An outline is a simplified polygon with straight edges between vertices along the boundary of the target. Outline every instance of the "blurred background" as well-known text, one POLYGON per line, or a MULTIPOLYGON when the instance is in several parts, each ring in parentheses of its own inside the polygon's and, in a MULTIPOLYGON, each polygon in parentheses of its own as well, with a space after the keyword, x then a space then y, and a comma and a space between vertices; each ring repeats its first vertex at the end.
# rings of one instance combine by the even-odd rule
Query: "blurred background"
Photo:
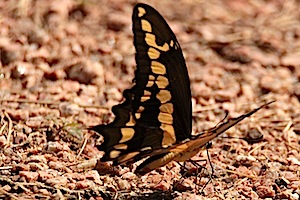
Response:
MULTIPOLYGON (((196 184, 191 177, 185 179, 187 186, 176 190, 184 198, 191 199, 208 197, 220 199, 237 198, 263 199, 268 197, 298 199, 300 192, 299 155, 300 113, 300 2, 296 0, 233 0, 229 1, 215 0, 142 1, 104 0, 8 0, 0 2, 0 104, 1 108, 0 151, 0 197, 26 198, 39 196, 48 198, 78 195, 83 198, 106 197, 113 193, 119 195, 118 191, 132 192, 141 199, 139 195, 157 190, 166 191, 173 187, 173 182, 177 177, 166 169, 178 169, 178 165, 172 164, 147 177, 148 184, 138 184, 140 180, 126 168, 118 177, 99 176, 95 170, 84 171, 76 165, 98 156, 99 152, 93 147, 96 142, 84 131, 86 127, 112 121, 114 117, 111 112, 111 107, 121 102, 123 90, 131 87, 134 76, 135 64, 131 15, 134 5, 140 1, 152 6, 162 14, 176 35, 185 56, 191 82, 194 121, 193 131, 197 133, 214 126, 224 117, 225 110, 229 111, 229 117, 236 117, 256 107, 265 101, 277 100, 269 108, 263 110, 223 135, 238 138, 246 138, 251 133, 263 135, 263 139, 253 145, 245 140, 220 138, 214 140, 210 155, 217 177, 204 191, 203 196, 192 191, 198 185, 204 185, 207 178, 196 184), (157 183, 165 178, 164 183, 157 183), (61 193, 56 191, 59 186, 61 193)), ((205 152, 198 157, 206 156, 205 152)), ((121 196, 124 200, 129 196, 121 196)))

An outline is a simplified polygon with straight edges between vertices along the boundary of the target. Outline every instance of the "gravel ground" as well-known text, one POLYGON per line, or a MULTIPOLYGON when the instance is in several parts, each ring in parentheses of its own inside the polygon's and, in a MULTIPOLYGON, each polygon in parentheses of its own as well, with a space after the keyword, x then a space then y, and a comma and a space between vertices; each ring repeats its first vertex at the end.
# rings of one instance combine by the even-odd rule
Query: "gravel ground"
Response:
MULTIPOLYGON (((131 170, 137 166, 112 167, 110 163, 96 163, 103 154, 93 146, 102 139, 85 128, 114 120, 110 108, 122 101, 122 91, 131 86, 135 66, 131 16, 136 1, 112 0, 63 0, 6 0, 0 2, 0 166, 0 199, 207 199, 300 199, 300 18, 299 1, 293 0, 233 0, 229 1, 215 0, 144 1, 157 9, 169 23, 182 47, 190 75, 193 107, 193 132, 197 133, 214 126, 224 117, 225 111, 229 111, 229 117, 236 117, 259 106, 265 101, 277 101, 212 141, 212 147, 208 149, 211 165, 207 161, 199 162, 204 168, 195 174, 196 167, 188 163, 184 173, 175 161, 139 178, 131 170), (214 171, 212 181, 203 189, 212 174, 212 166, 214 171), (261 135, 262 139, 254 141, 248 139, 261 135)), ((193 160, 207 159, 207 151, 203 150, 193 160)))

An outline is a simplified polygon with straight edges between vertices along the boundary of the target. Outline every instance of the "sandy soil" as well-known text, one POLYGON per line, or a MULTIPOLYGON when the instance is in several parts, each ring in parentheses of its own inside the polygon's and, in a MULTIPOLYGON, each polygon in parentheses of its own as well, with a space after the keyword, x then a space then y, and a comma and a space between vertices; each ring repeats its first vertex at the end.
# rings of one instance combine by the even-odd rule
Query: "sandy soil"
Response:
MULTIPOLYGON (((212 173, 212 168, 208 162, 199 162, 205 169, 196 174, 182 172, 178 163, 173 162, 142 177, 137 177, 129 167, 117 167, 112 171, 110 163, 95 163, 103 154, 93 146, 102 139, 85 128, 112 121, 111 106, 122 102, 122 91, 131 86, 135 65, 131 26, 131 16, 135 1, 109 0, 45 0, 41 1, 27 0, 7 0, 0 2, 0 140, 0 199, 208 199, 299 199, 300 193, 300 82, 300 2, 295 0, 248 1, 242 0, 221 1, 215 0, 144 1, 156 8, 166 19, 176 34, 184 52, 190 76, 194 110, 193 131, 199 132, 215 125, 224 117, 225 110, 229 111, 229 117, 235 117, 259 106, 265 101, 277 100, 273 104, 240 123, 212 142, 212 147, 208 149, 214 173, 211 182, 202 190, 212 173), (248 138, 256 138, 263 134, 263 139, 254 142, 248 138)), ((207 152, 202 150, 194 159, 207 159, 207 152)), ((195 166, 187 163, 188 172, 196 171, 195 166)))

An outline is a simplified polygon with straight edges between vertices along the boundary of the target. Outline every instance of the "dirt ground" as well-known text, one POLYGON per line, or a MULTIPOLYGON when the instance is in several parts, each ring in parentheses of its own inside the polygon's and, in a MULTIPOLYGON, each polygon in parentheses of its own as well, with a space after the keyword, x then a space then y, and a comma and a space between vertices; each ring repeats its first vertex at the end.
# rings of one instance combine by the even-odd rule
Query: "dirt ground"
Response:
MULTIPOLYGON (((182 47, 190 75, 193 106, 193 132, 198 133, 215 125, 225 116, 225 111, 229 111, 229 117, 236 117, 269 101, 276 101, 212 141, 212 146, 208 151, 213 169, 212 181, 202 190, 212 173, 212 168, 208 162, 197 162, 206 168, 196 174, 183 172, 179 164, 174 162, 141 177, 136 176, 129 167, 117 167, 112 171, 109 163, 95 163, 104 154, 93 147, 100 137, 85 128, 114 120, 110 108, 122 101, 122 90, 131 87, 135 66, 131 16, 136 1, 112 0, 42 0, 0 0, 0 194, 0 199, 266 199, 300 199, 300 4, 298 0, 212 0, 144 1, 158 10, 169 23, 182 47), (255 140, 262 135, 263 139, 255 140)), ((204 149, 194 159, 208 159, 204 149)), ((187 163, 187 172, 195 170, 195 166, 187 163)))

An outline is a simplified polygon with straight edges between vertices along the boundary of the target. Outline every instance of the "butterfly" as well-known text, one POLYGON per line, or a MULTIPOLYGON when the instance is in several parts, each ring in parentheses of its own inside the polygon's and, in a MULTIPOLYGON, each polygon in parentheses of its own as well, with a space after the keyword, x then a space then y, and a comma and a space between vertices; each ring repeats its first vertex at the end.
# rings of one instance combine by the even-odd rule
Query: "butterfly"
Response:
POLYGON ((113 161, 113 165, 126 164, 135 162, 143 158, 148 157, 144 162, 137 167, 135 173, 142 175, 164 165, 173 160, 181 162, 187 160, 195 155, 208 142, 239 122, 248 117, 270 103, 268 103, 239 117, 228 120, 202 133, 196 135, 192 135, 192 109, 190 83, 187 69, 181 48, 173 32, 165 20, 155 9, 148 5, 140 3, 134 7, 132 17, 133 25, 132 29, 134 34, 134 44, 136 51, 135 57, 137 66, 135 73, 134 83, 133 87, 124 91, 123 94, 125 101, 119 105, 113 106, 112 111, 116 117, 110 124, 106 125, 102 124, 91 128, 102 135, 104 139, 103 143, 97 146, 100 151, 104 151, 104 156, 99 160, 102 162, 113 161))

